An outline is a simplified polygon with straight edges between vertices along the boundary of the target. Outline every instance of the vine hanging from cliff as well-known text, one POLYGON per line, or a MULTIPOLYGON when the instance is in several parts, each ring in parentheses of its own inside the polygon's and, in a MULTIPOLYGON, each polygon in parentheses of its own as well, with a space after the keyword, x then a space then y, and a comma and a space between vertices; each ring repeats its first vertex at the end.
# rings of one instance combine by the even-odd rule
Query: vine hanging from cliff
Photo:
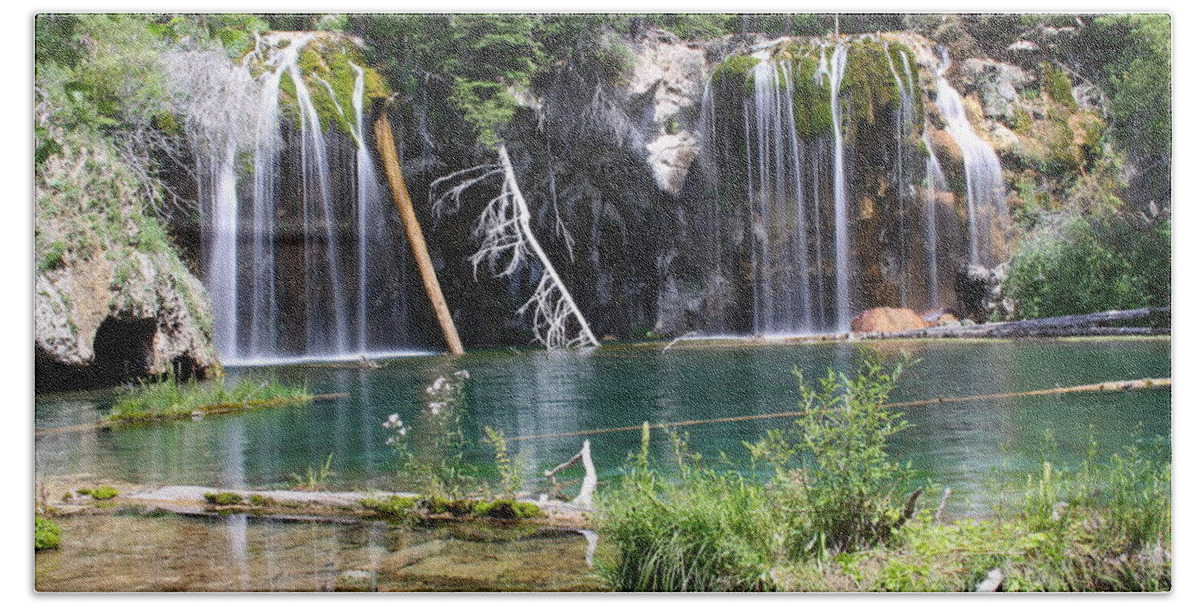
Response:
POLYGON ((498 163, 478 166, 453 173, 434 181, 430 187, 433 210, 436 215, 456 212, 461 206, 461 195, 470 188, 493 177, 501 177, 500 193, 486 204, 475 224, 474 234, 481 239, 480 248, 470 257, 476 276, 480 265, 486 263, 496 277, 511 276, 532 255, 541 267, 542 273, 533 294, 516 312, 521 315, 531 313, 534 339, 550 349, 587 347, 599 345, 586 320, 531 230, 529 208, 519 188, 513 167, 505 146, 502 142, 498 147, 498 163))

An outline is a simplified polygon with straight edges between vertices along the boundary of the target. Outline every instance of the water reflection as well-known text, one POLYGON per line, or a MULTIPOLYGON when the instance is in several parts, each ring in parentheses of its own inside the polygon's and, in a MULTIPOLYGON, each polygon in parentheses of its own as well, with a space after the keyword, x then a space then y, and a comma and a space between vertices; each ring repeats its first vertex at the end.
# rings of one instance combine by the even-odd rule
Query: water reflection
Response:
POLYGON ((488 528, 461 524, 412 529, 376 522, 356 524, 272 521, 240 515, 208 518, 95 515, 62 519, 64 545, 59 551, 40 553, 35 558, 35 582, 38 591, 330 591, 339 589, 352 574, 365 575, 367 584, 381 591, 420 590, 549 590, 574 591, 597 590, 599 586, 587 563, 589 539, 577 531, 528 528, 488 528))
MULTIPOLYGON (((332 487, 391 487, 394 456, 379 425, 393 411, 406 421, 416 421, 423 406, 421 390, 437 377, 464 368, 471 372, 463 421, 468 439, 480 439, 484 425, 502 429, 510 438, 660 422, 751 415, 796 410, 798 395, 791 369, 800 368, 808 380, 823 376, 828 367, 852 373, 860 346, 842 344, 711 347, 681 343, 672 348, 608 346, 589 353, 485 352, 461 358, 415 358, 391 361, 383 370, 308 367, 233 370, 233 375, 275 375, 286 381, 306 383, 314 393, 348 393, 347 397, 203 420, 36 436, 38 475, 94 474, 134 483, 258 486, 292 484, 291 476, 319 466, 328 454, 334 453, 332 487)), ((1065 462, 1079 459, 1092 432, 1109 453, 1135 437, 1170 436, 1170 393, 1166 390, 935 404, 905 410, 912 427, 896 437, 891 450, 910 460, 925 478, 954 487, 956 504, 985 497, 993 480, 1026 470, 1040 454, 1045 430, 1053 433, 1065 462)), ((870 346, 888 357, 908 349, 922 361, 908 370, 893 396, 896 401, 1027 390, 1142 377, 1167 377, 1171 373, 1169 340, 1074 342, 883 343, 870 346)), ((688 427, 691 447, 710 457, 725 453, 736 463, 746 461, 743 443, 791 422, 784 418, 688 427)), ((102 417, 111 405, 111 392, 38 399, 35 423, 40 428, 84 422, 102 417)), ((543 471, 578 452, 582 436, 514 441, 509 447, 522 463, 531 487, 543 471)), ((628 453, 638 450, 638 431, 592 435, 593 454, 602 479, 618 474, 628 453)), ((492 471, 491 450, 474 444, 467 456, 485 472, 492 471)), ((663 458, 669 453, 664 433, 654 432, 653 452, 663 458)))

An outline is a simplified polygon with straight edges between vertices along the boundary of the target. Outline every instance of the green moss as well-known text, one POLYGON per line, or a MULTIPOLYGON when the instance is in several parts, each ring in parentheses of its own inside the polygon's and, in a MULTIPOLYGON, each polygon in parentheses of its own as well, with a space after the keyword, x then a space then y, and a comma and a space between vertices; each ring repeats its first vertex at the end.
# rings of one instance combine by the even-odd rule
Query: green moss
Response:
POLYGON ((888 60, 888 50, 880 43, 868 40, 862 40, 850 46, 847 52, 845 73, 842 85, 843 95, 848 95, 851 101, 852 119, 849 124, 848 135, 852 137, 853 132, 859 124, 874 125, 884 108, 895 104, 898 99, 898 93, 888 60))
POLYGON ((727 87, 732 90, 736 90, 740 87, 748 95, 753 93, 753 84, 752 71, 761 62, 756 58, 745 55, 735 55, 727 58, 714 69, 712 79, 714 86, 727 87))
POLYGON ((243 497, 239 494, 232 492, 220 492, 218 493, 208 493, 204 494, 204 500, 210 504, 221 506, 227 506, 244 504, 243 497))
POLYGON ((110 500, 118 495, 118 490, 114 487, 105 485, 90 490, 89 494, 96 500, 110 500))
POLYGON ((392 518, 405 518, 414 515, 417 509, 417 499, 410 497, 390 496, 386 499, 382 500, 372 498, 368 498, 361 501, 360 505, 382 516, 392 518))
POLYGON ((53 521, 39 515, 35 515, 35 551, 51 550, 56 549, 60 546, 61 527, 53 521))
POLYGON ((488 517, 499 519, 523 519, 541 517, 545 515, 535 503, 521 502, 509 499, 499 499, 491 502, 480 502, 475 504, 473 508, 473 514, 477 516, 488 517))
POLYGON ((803 140, 829 135, 833 126, 830 93, 827 79, 815 82, 814 77, 818 68, 818 60, 810 55, 796 57, 792 62, 793 102, 797 133, 803 140))
POLYGON ((1066 106, 1073 111, 1077 109, 1077 104, 1072 94, 1072 85, 1069 75, 1063 70, 1048 63, 1041 63, 1041 86, 1051 101, 1066 106))
MULTIPOLYGON (((348 40, 343 38, 321 38, 310 43, 297 57, 297 67, 304 80, 322 129, 338 129, 350 135, 355 128, 353 111, 355 84, 357 76, 354 65, 363 69, 364 89, 364 108, 369 107, 372 100, 386 98, 390 93, 385 81, 379 73, 368 66, 360 50, 348 40)), ((295 84, 290 77, 281 81, 281 95, 291 107, 284 113, 299 122, 299 113, 295 109, 296 91, 295 84)))
POLYGON ((250 505, 257 507, 267 507, 276 505, 277 503, 273 498, 257 494, 251 494, 248 499, 250 505))

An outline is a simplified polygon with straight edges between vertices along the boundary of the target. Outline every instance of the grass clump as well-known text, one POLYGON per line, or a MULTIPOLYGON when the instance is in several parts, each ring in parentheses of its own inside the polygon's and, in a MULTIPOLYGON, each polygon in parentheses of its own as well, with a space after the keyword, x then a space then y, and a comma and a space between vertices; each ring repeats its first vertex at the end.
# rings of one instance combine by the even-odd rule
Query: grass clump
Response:
POLYGON ((35 514, 35 551, 51 550, 57 549, 60 545, 61 528, 57 523, 45 517, 35 514))
POLYGON ((232 492, 221 492, 217 493, 204 493, 204 500, 210 504, 220 506, 228 506, 244 504, 243 497, 239 494, 232 492))
POLYGON ((172 376, 157 382, 140 382, 138 386, 129 390, 119 399, 107 418, 111 421, 134 422, 179 419, 273 405, 285 402, 311 400, 313 395, 306 388, 287 385, 273 379, 242 378, 229 387, 220 381, 200 383, 192 380, 180 382, 172 376))
POLYGON ((472 512, 476 516, 510 520, 541 517, 545 515, 537 505, 529 502, 522 502, 506 498, 502 498, 494 501, 480 501, 473 505, 472 512))
POLYGON ((248 501, 251 506, 258 507, 269 507, 274 506, 278 503, 276 500, 270 497, 259 494, 253 494, 249 496, 248 501))
POLYGON ((607 549, 598 556, 597 567, 602 578, 616 589, 627 591, 750 591, 774 588, 769 568, 777 549, 778 520, 771 516, 764 490, 734 473, 721 473, 705 468, 687 452, 683 438, 673 437, 679 476, 672 478, 649 467, 649 428, 644 428, 641 452, 614 489, 599 496, 597 525, 607 549))
POLYGON ((335 474, 331 469, 333 454, 330 453, 321 465, 316 468, 310 466, 304 475, 296 474, 291 475, 295 484, 292 489, 303 491, 316 491, 324 488, 326 480, 335 474))

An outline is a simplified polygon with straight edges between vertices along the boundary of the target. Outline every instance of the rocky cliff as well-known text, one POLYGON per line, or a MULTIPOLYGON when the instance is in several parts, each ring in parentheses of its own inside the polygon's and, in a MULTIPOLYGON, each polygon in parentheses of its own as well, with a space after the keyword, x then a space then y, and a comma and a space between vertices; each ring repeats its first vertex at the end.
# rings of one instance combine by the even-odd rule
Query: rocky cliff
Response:
POLYGON ((98 135, 77 132, 56 134, 61 150, 40 163, 36 169, 35 276, 35 383, 37 390, 71 390, 110 385, 145 376, 173 373, 180 377, 209 377, 221 370, 212 343, 212 318, 207 292, 198 279, 190 273, 173 248, 160 221, 143 213, 143 203, 155 194, 131 174, 111 145, 98 135))

